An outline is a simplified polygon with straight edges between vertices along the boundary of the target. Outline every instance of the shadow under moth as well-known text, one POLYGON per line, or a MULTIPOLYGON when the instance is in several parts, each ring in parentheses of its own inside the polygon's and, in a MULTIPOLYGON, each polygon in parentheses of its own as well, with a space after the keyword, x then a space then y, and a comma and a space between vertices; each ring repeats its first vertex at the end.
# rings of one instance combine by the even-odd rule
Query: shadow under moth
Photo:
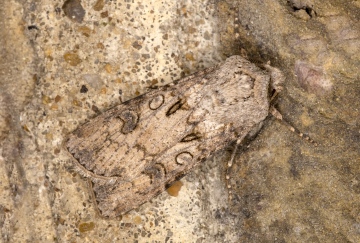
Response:
POLYGON ((194 167, 222 148, 234 141, 238 144, 250 133, 268 116, 270 108, 271 91, 280 88, 283 78, 280 71, 265 64, 266 70, 260 68, 240 56, 232 56, 220 65, 206 69, 168 85, 163 86, 125 102, 105 112, 81 126, 66 138, 64 146, 74 158, 73 163, 80 174, 90 179, 99 211, 104 217, 116 217, 143 204, 164 190, 194 167))

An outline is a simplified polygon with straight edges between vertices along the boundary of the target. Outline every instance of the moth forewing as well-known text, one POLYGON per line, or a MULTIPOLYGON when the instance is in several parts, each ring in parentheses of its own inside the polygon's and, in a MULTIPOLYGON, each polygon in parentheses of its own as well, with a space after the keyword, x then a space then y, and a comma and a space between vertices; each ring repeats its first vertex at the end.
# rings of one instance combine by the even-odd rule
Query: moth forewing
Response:
POLYGON ((232 56, 220 65, 200 72, 178 81, 173 85, 164 86, 119 105, 107 111, 83 125, 66 138, 65 147, 74 157, 73 162, 82 174, 90 178, 93 182, 93 189, 100 212, 104 216, 115 217, 139 206, 164 190, 166 186, 185 174, 195 166, 229 143, 236 140, 241 141, 254 127, 265 119, 269 112, 269 99, 268 94, 270 75, 240 56, 232 56))

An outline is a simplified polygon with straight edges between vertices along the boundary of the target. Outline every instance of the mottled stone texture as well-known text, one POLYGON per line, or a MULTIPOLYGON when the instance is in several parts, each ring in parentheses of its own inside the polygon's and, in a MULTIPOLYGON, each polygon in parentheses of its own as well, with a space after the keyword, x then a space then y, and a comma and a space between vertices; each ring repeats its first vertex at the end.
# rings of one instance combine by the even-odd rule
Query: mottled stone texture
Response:
POLYGON ((64 5, 65 1, 5 1, 0 8, 1 29, 0 34, 1 57, 0 102, 0 236, 3 242, 276 242, 360 242, 360 149, 360 111, 359 56, 360 50, 359 1, 284 1, 156 1, 74 1, 77 9, 70 10, 71 4, 64 5), (233 54, 240 54, 257 63, 269 62, 284 71, 286 78, 283 90, 277 100, 277 106, 286 120, 318 143, 316 147, 287 130, 285 126, 273 118, 266 120, 261 131, 238 155, 230 173, 233 199, 228 202, 225 178, 225 171, 230 151, 223 150, 182 179, 183 185, 176 198, 164 193, 121 218, 109 220, 101 218, 96 212, 92 196, 86 180, 73 171, 67 154, 62 151, 63 138, 80 124, 121 102, 142 94, 149 87, 162 85, 219 62, 233 54))

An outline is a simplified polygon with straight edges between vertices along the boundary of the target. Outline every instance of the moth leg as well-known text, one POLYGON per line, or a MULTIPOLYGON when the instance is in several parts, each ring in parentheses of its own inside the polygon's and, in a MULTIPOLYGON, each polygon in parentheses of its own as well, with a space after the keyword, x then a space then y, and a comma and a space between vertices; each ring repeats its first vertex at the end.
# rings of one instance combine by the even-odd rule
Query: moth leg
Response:
POLYGON ((246 136, 244 136, 242 137, 236 141, 235 147, 233 151, 230 159, 227 164, 226 175, 225 175, 227 190, 228 188, 228 200, 231 201, 232 197, 232 193, 230 181, 230 170, 233 164, 233 162, 239 146, 240 146, 240 144, 244 138, 246 136))
POLYGON ((300 137, 308 141, 316 146, 317 146, 317 143, 308 136, 304 134, 296 129, 286 121, 284 120, 280 112, 273 106, 271 106, 269 111, 272 116, 283 123, 290 131, 296 134, 300 137))
POLYGON ((282 83, 283 84, 285 80, 285 78, 280 70, 274 67, 270 66, 270 64, 268 63, 263 66, 269 71, 270 75, 270 86, 273 91, 274 89, 276 93, 278 93, 282 91, 283 89, 282 83))

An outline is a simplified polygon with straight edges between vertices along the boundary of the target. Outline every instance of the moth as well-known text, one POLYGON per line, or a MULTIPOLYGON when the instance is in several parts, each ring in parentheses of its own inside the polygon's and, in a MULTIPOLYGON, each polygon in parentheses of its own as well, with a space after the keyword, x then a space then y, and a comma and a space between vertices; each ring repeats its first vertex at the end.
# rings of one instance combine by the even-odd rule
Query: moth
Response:
POLYGON ((269 114, 271 96, 274 89, 280 90, 283 77, 279 70, 268 65, 264 70, 240 56, 231 56, 223 63, 217 66, 206 69, 168 85, 163 86, 125 102, 109 110, 79 127, 65 139, 64 146, 73 157, 73 162, 78 172, 92 181, 92 187, 98 208, 101 214, 106 217, 116 217, 138 207, 166 189, 171 184, 186 174, 193 168, 219 150, 234 141, 238 144, 250 133, 256 129, 269 114))

